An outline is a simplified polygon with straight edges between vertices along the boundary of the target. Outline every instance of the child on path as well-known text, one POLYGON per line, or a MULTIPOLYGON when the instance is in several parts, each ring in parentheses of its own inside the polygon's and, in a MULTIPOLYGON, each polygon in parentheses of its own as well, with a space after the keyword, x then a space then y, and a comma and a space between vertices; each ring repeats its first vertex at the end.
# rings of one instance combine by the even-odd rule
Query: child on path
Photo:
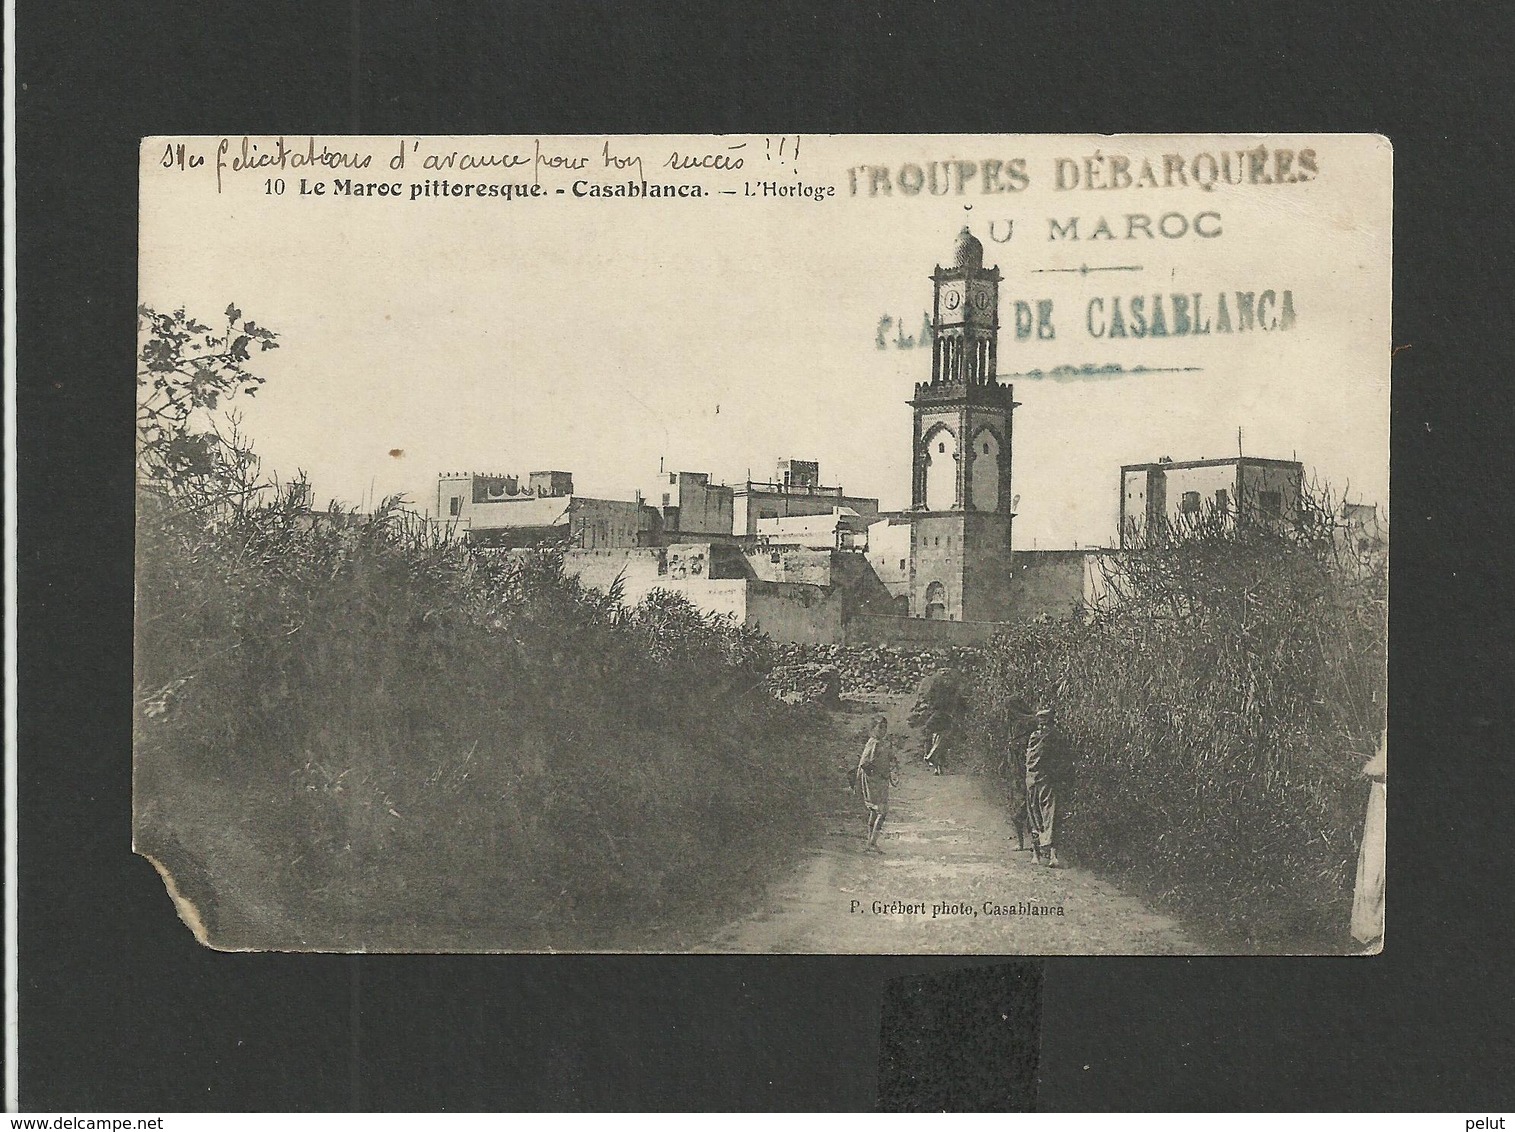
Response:
POLYGON ((857 769, 858 785, 868 812, 868 834, 864 851, 884 852, 877 843, 888 809, 890 788, 897 784, 897 766, 894 754, 884 745, 889 723, 884 715, 874 717, 857 769))

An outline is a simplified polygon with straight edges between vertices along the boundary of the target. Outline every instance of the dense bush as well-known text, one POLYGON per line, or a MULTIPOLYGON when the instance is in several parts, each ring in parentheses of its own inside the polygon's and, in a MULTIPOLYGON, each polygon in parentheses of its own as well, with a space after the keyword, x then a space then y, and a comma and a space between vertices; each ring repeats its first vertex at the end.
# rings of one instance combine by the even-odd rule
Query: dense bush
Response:
POLYGON ((997 641, 971 673, 970 738, 983 766, 1006 772, 1007 701, 1055 701, 1075 754, 1065 830, 1071 853, 1092 867, 1126 874, 1167 905, 1216 930, 1218 943, 1265 949, 1345 947, 1353 873, 1367 793, 1358 770, 1375 749, 1384 719, 1386 608, 1383 562, 1346 556, 1329 522, 1330 505, 1316 504, 1290 529, 1243 521, 1197 522, 1112 561, 1110 583, 1117 598, 1084 622, 1034 624, 997 641))
POLYGON ((768 642, 663 592, 623 611, 615 595, 582 589, 554 556, 491 557, 434 535, 392 504, 372 516, 311 515, 297 490, 269 505, 232 509, 213 519, 159 495, 145 495, 138 535, 138 842, 185 878, 204 877, 225 944, 236 945, 239 929, 227 916, 275 918, 310 943, 394 946, 396 925, 424 922, 493 931, 497 946, 582 945, 590 925, 634 925, 656 918, 667 903, 699 899, 766 842, 790 830, 816 777, 801 730, 805 717, 763 693, 768 642))

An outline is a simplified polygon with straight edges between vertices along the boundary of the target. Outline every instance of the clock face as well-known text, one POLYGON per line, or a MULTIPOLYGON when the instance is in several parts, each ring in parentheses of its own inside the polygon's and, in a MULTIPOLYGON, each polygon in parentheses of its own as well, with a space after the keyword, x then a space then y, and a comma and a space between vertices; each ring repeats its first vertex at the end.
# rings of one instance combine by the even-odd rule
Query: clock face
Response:
POLYGON ((977 288, 974 293, 972 299, 973 308, 980 314, 987 314, 992 306, 993 296, 988 288, 977 288))
POLYGON ((952 286, 944 289, 941 298, 943 311, 954 313, 961 308, 963 300, 963 293, 958 287, 952 286))

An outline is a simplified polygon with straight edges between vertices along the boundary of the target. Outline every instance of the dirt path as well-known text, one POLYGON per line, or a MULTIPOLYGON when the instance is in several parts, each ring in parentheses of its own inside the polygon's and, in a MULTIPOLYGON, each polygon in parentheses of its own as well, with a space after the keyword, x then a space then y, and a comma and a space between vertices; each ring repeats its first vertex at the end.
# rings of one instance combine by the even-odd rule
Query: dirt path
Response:
MULTIPOLYGON (((1087 869, 1075 866, 1053 870, 1034 864, 1030 852, 1017 852, 1014 831, 990 780, 967 774, 930 775, 919 761, 919 738, 904 725, 909 701, 898 696, 870 705, 886 712, 902 771, 882 840, 883 855, 862 852, 865 822, 860 801, 830 814, 824 836, 793 873, 758 896, 759 909, 722 929, 696 950, 726 952, 831 953, 1106 954, 1199 953, 1202 949, 1169 918, 1154 912, 1087 869)), ((850 730, 860 731, 869 716, 854 714, 850 730)))

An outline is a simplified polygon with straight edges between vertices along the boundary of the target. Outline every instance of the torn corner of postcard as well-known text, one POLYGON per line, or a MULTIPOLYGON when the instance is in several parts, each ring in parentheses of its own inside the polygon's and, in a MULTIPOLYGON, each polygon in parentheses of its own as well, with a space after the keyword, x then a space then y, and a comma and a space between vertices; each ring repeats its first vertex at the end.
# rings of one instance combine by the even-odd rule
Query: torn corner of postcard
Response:
POLYGON ((134 838, 198 941, 226 950, 1049 954, 1378 953, 1383 938, 1392 153, 1368 135, 754 135, 530 137, 203 136, 146 138, 141 147, 134 838))

